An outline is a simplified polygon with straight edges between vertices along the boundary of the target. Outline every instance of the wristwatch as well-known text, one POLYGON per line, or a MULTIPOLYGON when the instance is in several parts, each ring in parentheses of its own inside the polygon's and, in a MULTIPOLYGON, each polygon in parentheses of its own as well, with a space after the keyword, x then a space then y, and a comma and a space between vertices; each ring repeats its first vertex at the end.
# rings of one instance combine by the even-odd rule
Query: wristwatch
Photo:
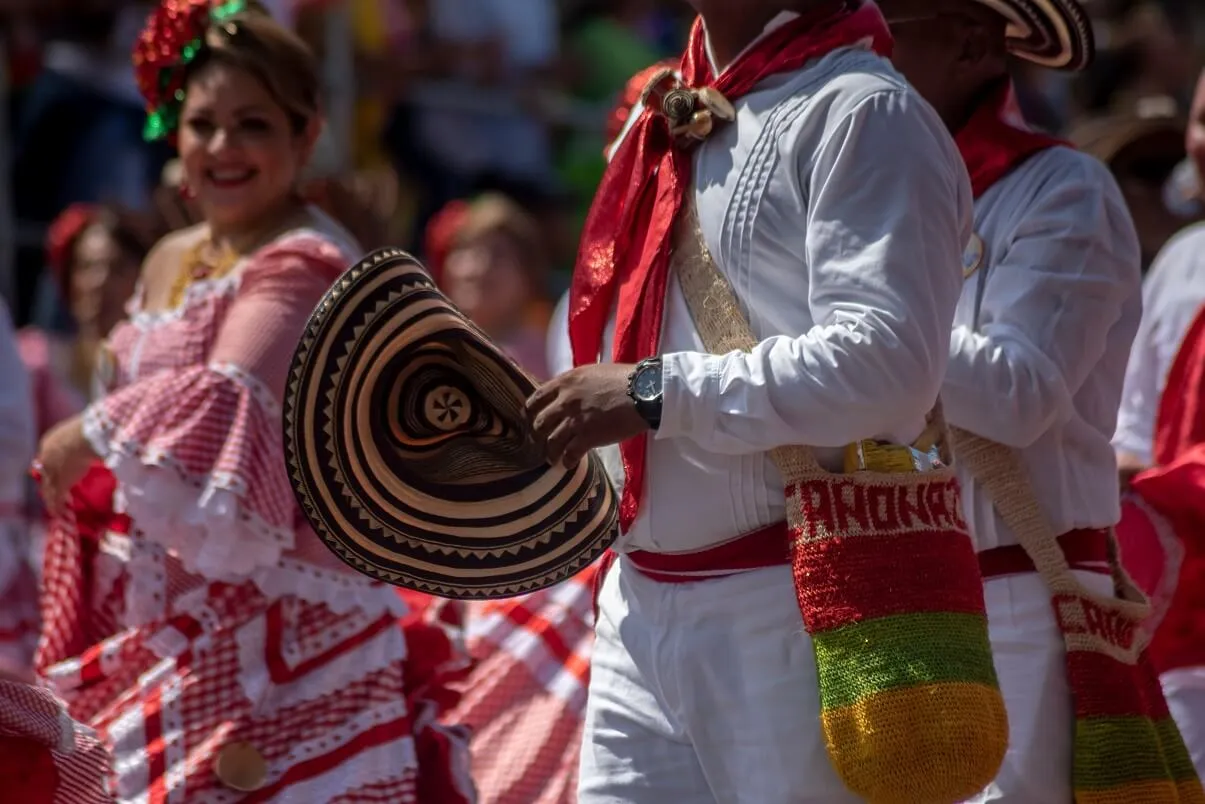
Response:
POLYGON ((663 397, 662 388, 662 360, 658 356, 640 361, 629 376, 628 393, 634 403, 637 413, 647 422, 651 429, 658 430, 661 421, 663 397))

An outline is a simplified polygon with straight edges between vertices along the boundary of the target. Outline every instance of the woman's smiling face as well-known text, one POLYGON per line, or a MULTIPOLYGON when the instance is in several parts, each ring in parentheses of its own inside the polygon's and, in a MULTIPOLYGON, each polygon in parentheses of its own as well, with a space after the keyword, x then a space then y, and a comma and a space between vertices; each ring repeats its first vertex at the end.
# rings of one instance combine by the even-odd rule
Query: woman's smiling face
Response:
POLYGON ((298 174, 312 151, 314 137, 310 131, 297 131, 297 125, 257 78, 242 69, 217 61, 204 66, 189 81, 181 113, 178 146, 186 180, 204 215, 211 224, 238 225, 254 221, 281 204, 295 188, 298 174))

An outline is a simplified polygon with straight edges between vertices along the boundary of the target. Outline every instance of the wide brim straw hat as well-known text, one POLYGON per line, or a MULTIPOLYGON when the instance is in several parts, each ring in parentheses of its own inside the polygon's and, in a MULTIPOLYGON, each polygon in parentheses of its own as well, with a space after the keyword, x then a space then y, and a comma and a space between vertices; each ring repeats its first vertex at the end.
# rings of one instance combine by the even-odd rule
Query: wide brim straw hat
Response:
POLYGON ((1187 121, 1175 112, 1174 106, 1155 106, 1149 103, 1139 103, 1135 109, 1081 121, 1071 129, 1069 138, 1079 149, 1110 165, 1125 153, 1140 149, 1144 152, 1156 152, 1166 154, 1169 159, 1181 159, 1185 154, 1184 134, 1187 121))
POLYGON ((393 248, 370 253, 337 281, 313 312, 290 368, 284 404, 285 449, 291 480, 304 514, 322 540, 343 561, 365 575, 387 583, 450 598, 467 599, 511 597, 554 585, 587 567, 609 547, 617 535, 617 501, 599 459, 592 454, 571 468, 550 465, 526 424, 524 404, 537 385, 437 290, 429 275, 413 257, 393 248))
POLYGON ((1085 69, 1095 57, 1095 44, 1091 20, 1082 5, 1076 0, 974 0, 1000 14, 1009 22, 1007 31, 1010 52, 1017 57, 1048 68, 1075 71, 1085 69))

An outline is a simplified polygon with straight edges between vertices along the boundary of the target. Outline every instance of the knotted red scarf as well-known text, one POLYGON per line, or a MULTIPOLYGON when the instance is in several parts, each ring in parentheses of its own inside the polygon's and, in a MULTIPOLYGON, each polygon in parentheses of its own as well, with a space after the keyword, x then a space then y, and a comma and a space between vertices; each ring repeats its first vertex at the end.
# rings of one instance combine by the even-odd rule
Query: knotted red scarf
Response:
POLYGON ((987 95, 970 119, 956 135, 956 141, 970 176, 974 198, 978 199, 984 192, 1031 156, 1047 148, 1067 144, 1060 140, 1030 129, 1022 116, 1011 80, 1004 79, 987 95))
MULTIPOLYGON (((676 144, 664 117, 646 108, 616 151, 602 179, 586 221, 571 289, 569 331, 576 366, 598 362, 607 319, 618 296, 613 359, 619 363, 633 363, 657 353, 668 280, 672 228, 691 182, 691 158, 687 149, 676 144)), ((682 85, 694 89, 711 87, 733 102, 770 75, 800 69, 808 62, 837 49, 865 41, 878 53, 889 55, 892 37, 876 5, 852 0, 837 0, 823 4, 768 33, 717 77, 710 70, 701 18, 695 21, 679 69, 682 85)), ((620 509, 620 526, 626 530, 635 518, 643 490, 647 435, 642 435, 620 444, 626 478, 620 509)))

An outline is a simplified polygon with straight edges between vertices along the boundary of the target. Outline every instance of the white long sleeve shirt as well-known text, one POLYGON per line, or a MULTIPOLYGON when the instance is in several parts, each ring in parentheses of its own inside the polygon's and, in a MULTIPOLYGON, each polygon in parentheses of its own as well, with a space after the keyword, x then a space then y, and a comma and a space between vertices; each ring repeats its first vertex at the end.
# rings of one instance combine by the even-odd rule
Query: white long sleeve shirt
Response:
MULTIPOLYGON (((660 346, 664 359, 664 407, 660 430, 648 446, 647 485, 639 515, 619 547, 668 552, 699 550, 785 518, 783 483, 765 451, 786 444, 816 445, 820 459, 839 467, 842 446, 860 438, 883 437, 906 443, 917 436, 938 393, 949 354, 950 326, 962 285, 961 256, 971 225, 971 189, 960 157, 940 118, 882 58, 859 48, 829 54, 799 71, 772 77, 736 102, 737 122, 721 127, 694 154, 694 193, 705 243, 742 303, 759 344, 750 354, 706 355, 677 282, 671 277, 660 346)), ((617 446, 601 451, 614 484, 625 482, 617 446)), ((612 355, 613 319, 602 352, 612 355)))
MULTIPOLYGON (((1039 503, 1058 531, 1113 525, 1119 517, 1116 463, 1109 441, 1114 429, 1127 358, 1141 314, 1140 253, 1136 234, 1122 195, 1105 166, 1087 155, 1060 146, 1035 155, 983 194, 975 205, 975 231, 986 246, 981 268, 967 279, 957 310, 948 371, 941 392, 949 423, 1020 450, 1039 503)), ((980 550, 1016 541, 996 515, 989 499, 968 475, 961 473, 967 517, 980 550)))
POLYGON ((1143 284, 1143 314, 1129 359, 1113 445, 1117 451, 1129 453, 1151 465, 1155 425, 1160 401, 1171 366, 1188 329, 1205 304, 1205 223, 1199 223, 1184 230, 1167 243, 1154 262, 1143 284))

